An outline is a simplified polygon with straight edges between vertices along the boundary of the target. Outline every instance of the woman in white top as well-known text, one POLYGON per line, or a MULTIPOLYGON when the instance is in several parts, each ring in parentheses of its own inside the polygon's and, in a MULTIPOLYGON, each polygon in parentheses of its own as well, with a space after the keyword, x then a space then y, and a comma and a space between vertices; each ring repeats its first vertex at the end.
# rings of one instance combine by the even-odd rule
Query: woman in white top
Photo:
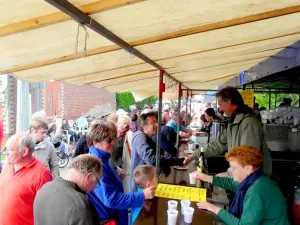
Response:
POLYGON ((123 184, 125 193, 129 192, 130 180, 130 175, 131 155, 131 150, 132 136, 133 132, 129 130, 131 122, 131 120, 129 116, 125 115, 120 115, 118 118, 117 126, 118 132, 118 137, 124 137, 123 151, 122 156, 122 167, 124 175, 123 184))

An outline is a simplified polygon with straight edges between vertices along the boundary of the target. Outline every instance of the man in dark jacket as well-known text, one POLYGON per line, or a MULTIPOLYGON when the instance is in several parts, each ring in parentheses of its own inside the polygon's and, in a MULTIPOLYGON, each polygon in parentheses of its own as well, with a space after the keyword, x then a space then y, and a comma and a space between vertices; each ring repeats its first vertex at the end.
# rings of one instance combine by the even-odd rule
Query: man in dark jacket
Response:
MULTIPOLYGON (((139 130, 134 133, 132 143, 132 147, 131 170, 131 178, 130 185, 133 192, 137 191, 137 187, 135 183, 133 177, 133 172, 136 167, 140 165, 151 165, 156 166, 156 145, 152 138, 157 132, 157 121, 155 112, 149 112, 140 116, 139 121, 139 126, 140 124, 139 130)), ((168 158, 161 156, 160 161, 160 166, 162 169, 177 165, 182 166, 184 158, 171 158, 173 157, 168 158)))
POLYGON ((95 156, 89 155, 83 155, 74 159, 70 170, 67 175, 66 179, 58 178, 53 181, 48 183, 41 188, 36 197, 34 203, 34 225, 63 225, 67 224, 72 225, 99 225, 100 223, 96 210, 90 200, 86 196, 86 194, 94 190, 95 186, 99 181, 102 175, 102 167, 100 161, 95 156))
POLYGON ((89 153, 89 148, 87 144, 86 136, 84 133, 84 136, 83 134, 77 143, 75 148, 75 152, 74 157, 76 157, 82 154, 86 154, 89 153))

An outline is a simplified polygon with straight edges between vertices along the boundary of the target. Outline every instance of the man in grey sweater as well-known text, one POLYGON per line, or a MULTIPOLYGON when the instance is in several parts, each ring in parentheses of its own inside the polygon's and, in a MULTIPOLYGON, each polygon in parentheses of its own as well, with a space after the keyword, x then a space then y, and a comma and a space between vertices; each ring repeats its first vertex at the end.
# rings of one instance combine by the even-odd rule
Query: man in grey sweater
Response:
POLYGON ((48 168, 51 173, 53 177, 53 179, 55 179, 60 176, 59 175, 59 167, 57 157, 54 146, 52 143, 45 138, 47 133, 48 127, 48 126, 45 122, 38 120, 33 120, 30 125, 30 135, 35 141, 36 147, 35 145, 35 150, 33 154, 35 157, 37 159, 44 164, 46 168, 48 168))
POLYGON ((53 181, 48 183, 41 188, 36 197, 34 203, 34 224, 37 225, 93 225, 99 225, 100 223, 96 210, 90 200, 86 197, 86 193, 93 191, 96 185, 97 186, 102 175, 102 167, 100 161, 95 156, 89 155, 80 155, 74 159, 70 170, 67 175, 66 179, 58 178, 53 181))

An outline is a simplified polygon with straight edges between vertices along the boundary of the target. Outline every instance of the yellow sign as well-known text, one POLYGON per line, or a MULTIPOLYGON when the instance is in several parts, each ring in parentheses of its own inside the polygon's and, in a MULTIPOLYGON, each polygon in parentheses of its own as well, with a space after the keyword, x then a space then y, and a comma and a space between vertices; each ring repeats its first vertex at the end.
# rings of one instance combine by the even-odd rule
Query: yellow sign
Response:
POLYGON ((168 198, 170 199, 189 200, 195 202, 206 202, 206 189, 200 188, 182 186, 165 184, 158 184, 155 194, 156 197, 168 198))
POLYGON ((253 108, 254 104, 254 90, 239 90, 240 94, 241 94, 244 101, 244 104, 248 105, 249 107, 253 108))

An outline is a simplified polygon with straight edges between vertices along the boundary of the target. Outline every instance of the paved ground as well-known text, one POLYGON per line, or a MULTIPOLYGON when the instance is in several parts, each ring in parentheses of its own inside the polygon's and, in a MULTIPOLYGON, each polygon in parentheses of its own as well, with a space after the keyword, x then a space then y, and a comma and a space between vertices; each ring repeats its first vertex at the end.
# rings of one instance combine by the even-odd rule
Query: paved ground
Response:
POLYGON ((73 159, 71 156, 69 162, 67 166, 63 168, 60 168, 60 176, 64 178, 66 177, 67 173, 69 170, 72 163, 72 159, 73 159))

